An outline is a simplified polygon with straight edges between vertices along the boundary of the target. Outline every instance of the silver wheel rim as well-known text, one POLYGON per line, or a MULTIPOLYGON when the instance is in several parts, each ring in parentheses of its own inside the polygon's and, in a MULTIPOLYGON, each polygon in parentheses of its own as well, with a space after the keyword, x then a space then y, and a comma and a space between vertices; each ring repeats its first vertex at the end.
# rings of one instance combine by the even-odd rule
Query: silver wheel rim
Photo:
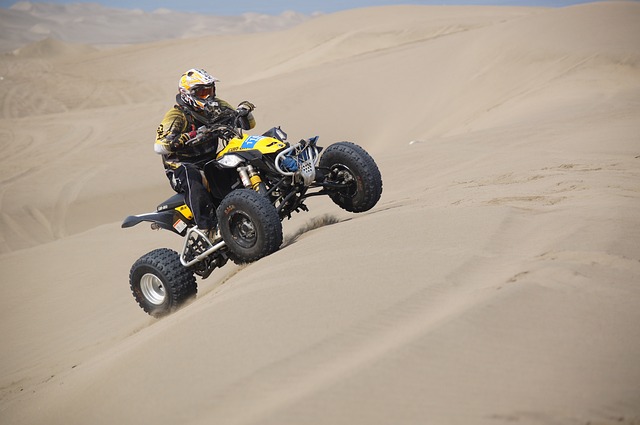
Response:
POLYGON ((163 283, 155 274, 147 273, 141 277, 140 282, 140 288, 145 298, 151 303, 155 305, 161 305, 165 301, 166 295, 166 291, 163 283))

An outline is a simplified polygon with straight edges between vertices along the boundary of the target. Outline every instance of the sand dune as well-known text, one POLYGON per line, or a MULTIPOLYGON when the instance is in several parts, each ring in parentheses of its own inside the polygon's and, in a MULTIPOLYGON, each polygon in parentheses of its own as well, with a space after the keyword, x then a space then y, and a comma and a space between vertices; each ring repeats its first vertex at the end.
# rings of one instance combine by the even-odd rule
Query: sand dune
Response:
POLYGON ((326 15, 282 31, 161 40, 105 50, 51 38, 0 57, 0 129, 3 151, 0 170, 0 311, 0 418, 2 423, 353 424, 587 424, 640 424, 640 309, 640 218, 640 3, 604 2, 558 9, 494 7, 380 7, 326 15), (368 149, 380 167, 385 185, 381 202, 371 211, 357 215, 342 211, 328 199, 309 200, 310 211, 284 223, 286 245, 278 252, 244 268, 229 264, 200 283, 197 301, 165 319, 154 320, 137 307, 128 290, 128 270, 137 257, 157 247, 180 249, 182 240, 166 232, 153 232, 146 226, 120 230, 120 221, 129 214, 150 211, 172 193, 151 147, 157 122, 171 104, 178 75, 191 66, 202 66, 220 78, 219 93, 233 104, 248 98, 257 104, 258 131, 280 124, 293 139, 319 134, 323 145, 349 139, 368 149))

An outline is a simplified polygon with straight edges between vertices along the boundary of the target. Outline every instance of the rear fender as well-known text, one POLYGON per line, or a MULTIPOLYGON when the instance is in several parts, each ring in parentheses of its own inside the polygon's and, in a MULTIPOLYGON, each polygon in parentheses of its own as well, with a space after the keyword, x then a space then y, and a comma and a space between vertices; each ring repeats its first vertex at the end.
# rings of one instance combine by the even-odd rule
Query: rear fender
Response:
POLYGON ((124 220, 121 226, 123 228, 127 228, 132 227, 142 222, 149 222, 156 225, 160 228, 166 229, 183 236, 186 234, 187 225, 184 220, 183 216, 174 210, 165 211, 129 216, 124 220))

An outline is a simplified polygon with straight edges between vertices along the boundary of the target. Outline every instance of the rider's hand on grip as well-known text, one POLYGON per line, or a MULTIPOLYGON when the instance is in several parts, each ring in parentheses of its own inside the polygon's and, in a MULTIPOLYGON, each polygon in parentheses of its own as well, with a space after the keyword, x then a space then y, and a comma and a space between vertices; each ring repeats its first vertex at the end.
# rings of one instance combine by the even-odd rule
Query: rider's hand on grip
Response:
POLYGON ((239 116, 244 117, 242 116, 247 116, 249 113, 255 109, 255 105, 248 101, 242 101, 238 106, 236 110, 239 116))
POLYGON ((188 136, 183 145, 190 146, 194 146, 202 143, 206 143, 208 139, 207 135, 211 134, 211 129, 203 125, 196 130, 192 130, 192 131, 183 135, 184 136, 188 136))
POLYGON ((190 133, 185 133, 181 134, 178 140, 179 141, 179 145, 175 147, 179 148, 183 147, 190 143, 191 141, 190 133))
POLYGON ((238 106, 238 108, 242 108, 247 109, 250 111, 254 110, 256 107, 254 104, 248 101, 242 101, 238 106))
POLYGON ((194 125, 192 124, 191 126, 191 130, 180 135, 180 141, 181 139, 183 145, 185 146, 190 144, 193 143, 193 142, 197 135, 198 134, 196 130, 194 125))
POLYGON ((171 150, 174 151, 183 147, 184 145, 183 135, 181 135, 178 133, 172 133, 167 136, 166 139, 168 143, 171 150))

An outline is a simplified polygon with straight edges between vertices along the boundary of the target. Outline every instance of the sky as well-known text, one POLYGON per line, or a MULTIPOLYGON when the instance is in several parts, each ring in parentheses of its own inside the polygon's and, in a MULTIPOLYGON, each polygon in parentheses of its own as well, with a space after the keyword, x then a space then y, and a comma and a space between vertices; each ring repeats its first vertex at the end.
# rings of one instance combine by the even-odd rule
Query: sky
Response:
MULTIPOLYGON (((589 2, 588 0, 461 0, 454 1, 422 0, 298 0, 199 0, 100 0, 85 1, 71 0, 48 0, 34 2, 55 3, 98 3, 108 7, 130 9, 141 9, 148 12, 161 8, 171 9, 176 11, 200 13, 216 15, 238 15, 249 12, 278 15, 285 11, 291 10, 306 14, 317 12, 330 13, 347 9, 372 6, 402 4, 441 5, 495 5, 560 7, 589 2)), ((7 8, 14 4, 17 0, 0 0, 0 7, 7 8)))

